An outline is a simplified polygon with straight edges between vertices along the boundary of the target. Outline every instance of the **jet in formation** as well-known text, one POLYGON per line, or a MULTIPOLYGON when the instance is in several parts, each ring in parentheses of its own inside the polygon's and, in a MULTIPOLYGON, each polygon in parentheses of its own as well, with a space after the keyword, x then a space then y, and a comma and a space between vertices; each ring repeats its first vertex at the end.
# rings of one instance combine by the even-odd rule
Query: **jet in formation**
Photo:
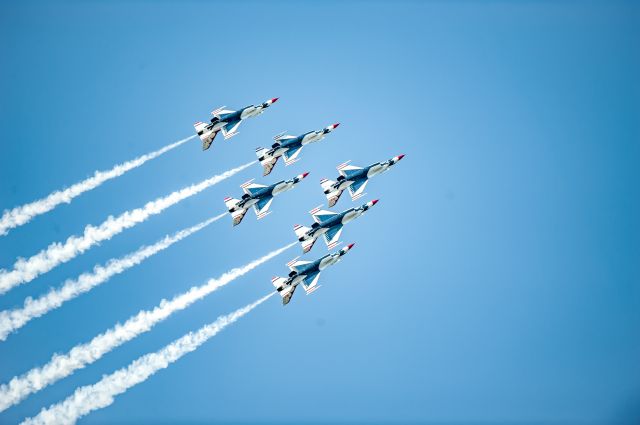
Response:
POLYGON ((379 200, 374 200, 357 207, 351 208, 340 213, 336 213, 326 210, 322 210, 318 207, 310 211, 315 222, 311 228, 299 225, 294 225, 294 230, 302 247, 304 254, 310 251, 318 237, 323 236, 329 250, 333 249, 340 243, 339 239, 344 225, 353 220, 359 217, 376 204, 379 200))
POLYGON ((358 199, 365 195, 364 190, 370 178, 385 172, 402 159, 405 155, 398 155, 386 161, 372 164, 364 168, 350 165, 348 161, 338 166, 337 169, 340 175, 336 181, 327 179, 321 179, 321 186, 328 200, 328 206, 333 207, 338 201, 343 191, 348 188, 350 194, 353 201, 358 199))
POLYGON ((308 296, 321 286, 317 284, 321 272, 328 267, 335 264, 340 261, 342 256, 354 247, 353 243, 345 247, 334 253, 328 254, 314 261, 300 261, 296 258, 287 264, 291 271, 287 278, 279 277, 272 278, 272 282, 276 289, 282 298, 283 305, 288 304, 292 297, 297 286, 301 283, 308 296))
POLYGON ((312 143, 320 141, 328 134, 338 127, 340 123, 336 123, 321 130, 311 131, 298 136, 289 135, 282 133, 274 137, 275 142, 270 149, 260 147, 256 148, 256 154, 264 169, 263 176, 270 174, 278 159, 283 155, 286 166, 290 165, 298 160, 298 156, 303 146, 312 143))
POLYGON ((220 130, 226 140, 238 134, 237 130, 242 120, 260 115, 267 108, 277 101, 279 98, 273 98, 257 106, 251 105, 243 108, 236 111, 232 110, 228 110, 223 106, 211 112, 212 116, 210 123, 196 122, 194 125, 196 131, 202 142, 202 146, 203 150, 207 150, 220 130))
POLYGON ((237 199, 226 197, 224 201, 230 214, 231 214, 234 226, 238 225, 242 220, 250 207, 253 207, 258 219, 263 218, 270 213, 269 209, 274 197, 279 194, 285 192, 294 188, 294 186, 304 179, 310 173, 306 172, 288 180, 284 180, 268 186, 259 184, 252 183, 253 179, 241 185, 244 192, 242 199, 237 199))

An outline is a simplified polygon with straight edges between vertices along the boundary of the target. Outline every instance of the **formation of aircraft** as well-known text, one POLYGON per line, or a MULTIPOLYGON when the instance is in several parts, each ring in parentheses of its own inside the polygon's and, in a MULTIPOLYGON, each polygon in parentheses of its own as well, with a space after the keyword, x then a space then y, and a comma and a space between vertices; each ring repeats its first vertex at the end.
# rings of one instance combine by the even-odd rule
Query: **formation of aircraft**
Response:
POLYGON ((253 207, 258 219, 263 218, 270 213, 269 209, 274 197, 279 194, 287 191, 293 189, 295 185, 302 181, 309 173, 305 172, 289 180, 281 181, 271 185, 265 185, 252 183, 253 179, 241 185, 244 192, 242 199, 238 199, 227 197, 224 201, 227 208, 232 217, 234 226, 239 224, 250 207, 253 207))
POLYGON ((298 136, 287 135, 286 132, 279 134, 274 137, 275 142, 270 149, 260 147, 256 148, 256 154, 264 170, 263 175, 265 176, 271 173, 279 158, 283 156, 286 166, 290 165, 298 161, 298 157, 303 146, 320 141, 328 134, 336 129, 340 125, 337 123, 332 125, 328 126, 321 130, 311 131, 298 136))
POLYGON ((230 138, 238 134, 237 130, 242 120, 260 115, 265 110, 278 100, 278 98, 272 98, 257 106, 251 105, 247 106, 236 111, 226 109, 225 105, 211 112, 212 117, 209 124, 198 121, 194 125, 195 129, 202 142, 202 150, 208 150, 219 131, 222 131, 225 140, 230 138))
MULTIPOLYGON (((329 251, 341 244, 340 238, 344 225, 358 218, 378 203, 377 199, 356 207, 350 208, 338 213, 326 210, 320 206, 310 211, 314 222, 310 227, 295 225, 294 232, 302 247, 303 253, 309 252, 318 238, 322 236, 329 251)), ((271 281, 282 298, 283 305, 288 305, 297 286, 301 284, 307 294, 313 293, 321 286, 317 284, 322 270, 340 261, 342 257, 353 248, 354 242, 335 252, 327 254, 313 261, 295 259, 287 264, 290 270, 288 277, 274 277, 271 281)), ((240 224, 248 210, 253 207, 258 219, 266 217, 274 197, 279 194, 292 189, 310 173, 306 172, 288 180, 283 180, 270 185, 253 183, 253 179, 241 185, 244 193, 240 199, 228 197, 223 200, 232 218, 233 226, 240 224)), ((339 175, 336 180, 321 179, 321 186, 331 208, 336 204, 345 189, 349 190, 353 202, 365 195, 364 190, 370 178, 385 172, 401 160, 405 155, 399 155, 383 162, 377 162, 366 167, 358 167, 346 162, 337 167, 339 175)), ((298 136, 281 133, 274 137, 274 142, 270 148, 256 147, 256 154, 266 176, 271 173, 279 158, 283 157, 286 166, 290 165, 300 160, 300 152, 305 145, 321 141, 328 134, 335 130, 340 124, 336 123, 319 130, 307 132, 298 136)), ((213 117, 208 124, 196 121, 195 129, 202 142, 202 150, 207 150, 220 130, 226 140, 238 134, 237 130, 242 120, 259 115, 279 99, 273 98, 257 106, 251 105, 236 111, 219 108, 212 112, 213 117)))

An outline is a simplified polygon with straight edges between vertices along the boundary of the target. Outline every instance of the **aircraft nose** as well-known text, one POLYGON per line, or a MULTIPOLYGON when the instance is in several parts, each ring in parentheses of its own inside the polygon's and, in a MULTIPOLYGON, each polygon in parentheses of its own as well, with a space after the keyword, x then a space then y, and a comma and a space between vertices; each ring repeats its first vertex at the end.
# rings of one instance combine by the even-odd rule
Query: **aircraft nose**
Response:
POLYGON ((340 124, 341 123, 336 123, 332 125, 333 129, 337 128, 340 124))
POLYGON ((378 199, 371 201, 372 205, 372 206, 377 204, 379 201, 379 199, 378 199))
POLYGON ((302 178, 305 178, 308 174, 309 176, 309 172, 306 172, 302 174, 302 178))
POLYGON ((272 104, 276 102, 279 98, 272 98, 270 101, 272 104))
POLYGON ((348 248, 349 250, 352 249, 352 248, 355 244, 356 243, 352 243, 348 245, 348 248))
POLYGON ((398 160, 399 160, 403 159, 405 155, 404 154, 400 154, 399 156, 398 154, 398 160))

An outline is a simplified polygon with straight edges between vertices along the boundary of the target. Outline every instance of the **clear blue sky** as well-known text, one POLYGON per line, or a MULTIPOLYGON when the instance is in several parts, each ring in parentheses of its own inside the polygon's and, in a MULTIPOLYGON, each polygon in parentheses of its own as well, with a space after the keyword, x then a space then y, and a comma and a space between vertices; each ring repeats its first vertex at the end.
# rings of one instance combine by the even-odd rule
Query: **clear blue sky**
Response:
MULTIPOLYGON (((323 287, 309 298, 300 292, 286 309, 275 298, 174 365, 84 419, 82 423, 363 422, 630 424, 640 422, 640 128, 640 8, 636 2, 403 2, 401 3, 203 2, 24 3, 0 6, 0 209, 15 207, 111 166, 192 134, 192 123, 223 104, 233 109, 274 97, 281 98, 267 113, 242 125, 238 136, 203 153, 196 140, 43 216, 0 239, 0 267, 10 267, 18 256, 31 256, 49 244, 162 195, 253 159, 255 146, 269 146, 273 135, 288 129, 293 135, 340 121, 342 125, 322 143, 304 149, 301 161, 286 169, 281 164, 264 180, 259 165, 164 212, 30 283, 0 297, 0 309, 12 307, 94 266, 224 210, 223 197, 240 195, 239 185, 250 178, 269 183, 309 170, 310 178, 272 203, 273 214, 259 223, 251 213, 238 228, 232 228, 229 217, 23 328, 0 345, 0 382, 5 382, 137 312, 294 240, 293 223, 310 224, 307 211, 325 201, 318 180, 336 177, 335 166, 348 159, 361 166, 402 153, 407 157, 392 171, 369 182, 368 197, 382 199, 370 213, 345 228, 343 241, 358 243, 343 262, 322 274, 323 287)), ((300 253, 297 247, 83 369, 1 414, 0 423, 14 423, 67 396, 74 390, 272 290, 270 276, 286 273, 285 263, 300 253)), ((327 252, 319 243, 310 254, 313 259, 327 252)), ((346 195, 336 207, 353 205, 346 195)))

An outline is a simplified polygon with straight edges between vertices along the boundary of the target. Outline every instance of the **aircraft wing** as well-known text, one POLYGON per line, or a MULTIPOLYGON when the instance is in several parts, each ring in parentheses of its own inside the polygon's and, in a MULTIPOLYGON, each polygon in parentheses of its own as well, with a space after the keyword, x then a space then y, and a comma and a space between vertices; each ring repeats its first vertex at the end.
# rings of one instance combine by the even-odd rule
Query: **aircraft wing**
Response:
POLYGON ((320 207, 318 207, 310 211, 310 215, 311 214, 313 219, 316 223, 320 224, 338 214, 330 211, 320 209, 320 207))
POLYGON ((212 115, 220 119, 222 117, 225 115, 232 114, 230 113, 235 113, 236 111, 225 109, 227 107, 223 106, 212 111, 211 114, 212 115))
POLYGON ((340 236, 343 229, 343 225, 341 224, 331 228, 325 233, 323 235, 328 248, 330 250, 336 247, 340 242, 340 236))
POLYGON ((362 170, 362 167, 352 166, 354 165, 348 165, 350 161, 340 164, 337 168, 338 172, 343 176, 348 179, 351 175, 352 176, 361 170, 362 170))
POLYGON ((294 271, 299 272, 300 267, 304 265, 312 263, 310 261, 300 260, 297 259, 300 257, 296 257, 295 259, 288 263, 287 264, 290 270, 294 271))
POLYGON ((275 136, 274 136, 273 140, 278 142, 280 141, 284 141, 294 139, 297 137, 290 135, 286 134, 286 131, 275 136))
POLYGON ((259 200, 253 207, 257 217, 259 219, 263 218, 271 212, 268 211, 273 200, 273 196, 269 196, 259 200))
POLYGON ((365 195, 364 190, 368 182, 368 179, 361 179, 357 180, 348 187, 352 200, 354 201, 360 198, 365 195))
POLYGON ((302 148, 302 144, 298 146, 292 147, 286 151, 283 155, 284 157, 285 165, 290 165, 297 161, 296 157, 297 158, 302 148))
POLYGON ((235 120, 237 121, 232 121, 224 125, 221 129, 222 132, 225 139, 229 139, 237 134, 237 130, 241 122, 241 120, 235 120))
POLYGON ((254 194, 262 189, 268 187, 260 184, 252 183, 253 179, 249 181, 241 185, 241 187, 246 194, 250 195, 254 195, 254 194))
POLYGON ((320 271, 316 271, 307 275, 303 280, 302 284, 305 291, 308 295, 310 294, 319 288, 317 284, 318 281, 321 273, 320 271))

